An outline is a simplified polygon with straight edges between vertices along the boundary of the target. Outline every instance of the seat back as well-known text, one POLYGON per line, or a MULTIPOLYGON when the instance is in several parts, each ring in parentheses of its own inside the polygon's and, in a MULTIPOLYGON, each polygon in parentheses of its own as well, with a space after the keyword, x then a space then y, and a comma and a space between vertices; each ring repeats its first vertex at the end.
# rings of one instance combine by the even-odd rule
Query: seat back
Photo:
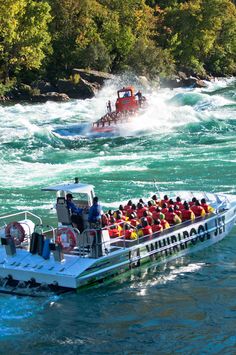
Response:
POLYGON ((71 223, 71 218, 68 207, 66 202, 65 197, 58 197, 57 200, 56 208, 58 220, 58 222, 62 223, 64 225, 70 225, 71 223))

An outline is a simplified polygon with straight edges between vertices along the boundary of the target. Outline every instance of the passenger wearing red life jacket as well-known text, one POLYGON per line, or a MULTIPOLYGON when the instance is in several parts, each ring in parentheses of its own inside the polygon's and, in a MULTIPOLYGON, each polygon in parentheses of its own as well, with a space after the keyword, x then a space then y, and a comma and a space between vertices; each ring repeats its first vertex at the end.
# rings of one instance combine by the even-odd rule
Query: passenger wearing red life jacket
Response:
POLYGON ((154 220, 154 222, 152 226, 152 232, 155 233, 163 231, 163 227, 162 227, 160 219, 156 219, 158 220, 154 220))
POLYGON ((101 218, 102 226, 103 227, 107 226, 109 224, 109 220, 110 218, 108 213, 104 213, 106 214, 102 214, 101 218))
POLYGON ((202 199, 201 200, 201 205, 204 209, 206 213, 210 213, 214 212, 214 210, 211 206, 206 203, 206 199, 204 198, 202 199))
POLYGON ((143 213, 143 217, 145 217, 146 218, 149 225, 152 225, 153 224, 153 220, 152 213, 148 211, 144 211, 143 213))
POLYGON ((185 208, 184 207, 184 206, 182 202, 181 203, 181 199, 178 195, 176 198, 176 202, 174 204, 175 207, 177 205, 178 206, 180 211, 185 208))
POLYGON ((195 196, 194 198, 193 196, 192 201, 189 202, 190 209, 193 205, 194 205, 197 200, 195 196))
POLYGON ((156 205, 153 200, 153 204, 152 201, 148 201, 148 209, 152 214, 154 210, 155 212, 156 208, 156 205))
POLYGON ((162 218, 162 215, 160 218, 162 227, 164 228, 162 229, 166 229, 170 227, 169 223, 168 222, 165 218, 166 217, 162 218))
POLYGON ((131 209, 132 205, 132 201, 130 199, 127 204, 127 205, 124 206, 124 209, 126 212, 131 209))
POLYGON ((160 217, 165 218, 165 215, 161 212, 162 208, 158 206, 154 212, 153 213, 153 217, 152 215, 153 219, 160 219, 162 218, 160 217))
POLYGON ((126 212, 126 216, 128 217, 133 213, 137 214, 136 213, 136 205, 134 204, 132 204, 130 210, 129 208, 126 212))
POLYGON ((162 206, 161 212, 165 215, 168 211, 168 207, 167 203, 163 203, 162 206))
POLYGON ((201 206, 199 201, 197 199, 195 203, 191 208, 191 209, 195 215, 196 217, 200 217, 201 215, 201 217, 205 216, 206 213, 204 208, 201 206))
POLYGON ((122 204, 119 206, 119 210, 123 216, 126 214, 126 210, 125 212, 124 208, 122 204))
POLYGON ((193 220, 195 219, 195 215, 194 214, 190 208, 188 204, 184 204, 186 205, 183 207, 185 207, 182 211, 182 219, 183 223, 184 221, 193 220))
POLYGON ((175 210, 171 207, 169 207, 169 209, 167 213, 165 214, 165 218, 170 225, 174 225, 182 222, 181 221, 180 219, 174 211, 175 210))
POLYGON ((138 203, 136 214, 137 213, 138 220, 139 218, 140 220, 143 216, 143 212, 147 210, 147 206, 146 208, 142 203, 138 203))
POLYGON ((168 206, 169 199, 167 195, 164 195, 164 196, 160 203, 160 205, 163 209, 163 205, 164 203, 168 206))
MULTIPOLYGON (((179 205, 175 205, 174 207, 174 211, 178 216, 181 220, 182 222, 182 213, 180 209, 179 205)), ((184 205, 183 208, 184 210, 184 205)))
POLYGON ((168 207, 169 208, 170 207, 174 208, 174 201, 171 199, 169 199, 168 204, 167 208, 168 207))
POLYGON ((157 205, 161 204, 160 203, 160 202, 156 194, 155 193, 152 197, 152 199, 155 203, 157 205))
POLYGON ((124 234, 123 232, 125 239, 132 240, 137 239, 137 234, 129 224, 127 224, 129 223, 125 224, 124 229, 124 234))
POLYGON ((116 222, 115 218, 113 217, 110 218, 110 224, 112 224, 108 227, 109 235, 111 238, 115 238, 119 237, 122 230, 122 229, 116 222))
POLYGON ((143 236, 152 234, 152 229, 150 225, 149 225, 147 220, 144 216, 141 220, 141 224, 142 228, 141 230, 143 234, 143 236))

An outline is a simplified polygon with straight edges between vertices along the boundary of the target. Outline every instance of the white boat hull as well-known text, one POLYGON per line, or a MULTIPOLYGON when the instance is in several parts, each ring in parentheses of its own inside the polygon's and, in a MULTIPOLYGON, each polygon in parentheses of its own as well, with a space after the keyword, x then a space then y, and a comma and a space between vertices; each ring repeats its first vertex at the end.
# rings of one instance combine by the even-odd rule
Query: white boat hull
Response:
POLYGON ((226 208, 222 208, 220 212, 211 214, 207 217, 190 222, 184 223, 168 229, 161 233, 143 237, 136 240, 130 241, 120 238, 104 242, 103 251, 103 255, 96 258, 90 254, 86 256, 77 253, 64 255, 64 259, 60 261, 56 261, 51 252, 50 258, 46 260, 40 255, 30 253, 28 249, 22 248, 17 248, 15 254, 10 257, 5 245, 0 245, 0 279, 4 280, 11 279, 27 283, 33 279, 34 283, 39 284, 57 285, 64 288, 75 289, 95 283, 112 276, 126 271, 147 262, 155 262, 155 264, 161 264, 207 247, 221 240, 231 232, 236 220, 236 197, 231 195, 232 201, 228 203, 226 208))

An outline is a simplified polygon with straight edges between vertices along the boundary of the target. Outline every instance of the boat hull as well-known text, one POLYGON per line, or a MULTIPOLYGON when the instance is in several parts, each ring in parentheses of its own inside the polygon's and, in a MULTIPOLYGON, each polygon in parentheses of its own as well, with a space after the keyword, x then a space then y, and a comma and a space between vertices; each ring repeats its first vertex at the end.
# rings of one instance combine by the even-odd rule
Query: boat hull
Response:
POLYGON ((155 262, 155 264, 162 264, 190 253, 199 251, 221 240, 230 233, 235 223, 236 217, 236 197, 231 195, 232 201, 228 202, 227 197, 220 202, 217 202, 219 197, 214 195, 216 203, 221 207, 216 209, 217 212, 191 222, 186 222, 167 229, 163 232, 142 237, 135 240, 126 240, 122 238, 110 239, 107 229, 108 240, 104 241, 104 238, 100 256, 94 257, 92 252, 93 244, 91 244, 91 250, 86 254, 82 254, 80 249, 69 254, 64 254, 64 258, 58 261, 52 251, 49 259, 44 259, 40 254, 32 254, 28 248, 17 248, 15 253, 9 255, 6 244, 0 245, 0 279, 3 283, 9 279, 26 283, 31 286, 31 280, 38 285, 42 284, 53 285, 74 290, 86 286, 100 282, 117 274, 119 274, 148 262, 155 262), (225 202, 226 207, 222 208, 222 202, 225 202))
POLYGON ((213 215, 209 218, 203 218, 197 222, 187 223, 180 228, 176 227, 170 229, 160 235, 148 237, 145 243, 139 240, 132 242, 126 242, 126 245, 133 243, 134 245, 119 252, 115 255, 105 257, 95 263, 81 274, 77 279, 77 288, 92 283, 94 283, 118 273, 124 272, 132 268, 137 267, 145 263, 155 261, 155 264, 162 264, 177 258, 182 257, 188 254, 199 251, 212 245, 218 242, 227 236, 234 226, 236 219, 236 206, 229 210, 213 215))

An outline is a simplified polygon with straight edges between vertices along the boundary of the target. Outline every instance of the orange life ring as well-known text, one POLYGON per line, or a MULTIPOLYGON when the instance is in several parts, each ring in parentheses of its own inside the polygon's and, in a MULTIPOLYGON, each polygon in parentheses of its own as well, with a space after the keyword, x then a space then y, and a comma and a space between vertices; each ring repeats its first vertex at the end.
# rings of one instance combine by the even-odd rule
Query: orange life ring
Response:
POLYGON ((5 234, 6 236, 9 235, 14 239, 16 245, 20 245, 24 240, 25 236, 25 231, 21 224, 18 222, 11 222, 6 226, 5 230, 5 234))
POLYGON ((64 251, 72 251, 73 249, 76 245, 76 235, 75 231, 74 231, 68 227, 64 227, 59 229, 58 230, 56 238, 56 243, 61 244, 64 251))

